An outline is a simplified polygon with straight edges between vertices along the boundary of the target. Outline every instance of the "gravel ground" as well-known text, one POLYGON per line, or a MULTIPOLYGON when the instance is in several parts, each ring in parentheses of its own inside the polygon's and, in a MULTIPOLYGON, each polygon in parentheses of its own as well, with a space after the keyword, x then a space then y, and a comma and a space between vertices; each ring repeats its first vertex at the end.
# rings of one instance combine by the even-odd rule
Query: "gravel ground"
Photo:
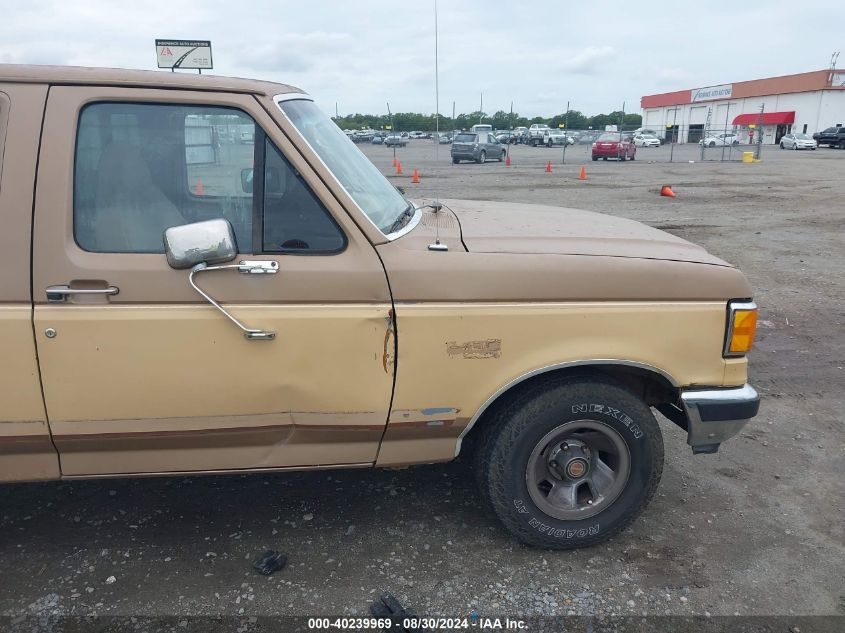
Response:
POLYGON ((668 148, 639 150, 636 163, 590 162, 585 145, 567 150, 567 165, 560 165, 561 149, 514 147, 511 168, 499 163, 451 165, 446 145, 435 162, 432 142, 415 141, 397 151, 406 175, 393 177, 392 149, 361 145, 373 162, 414 197, 443 197, 531 202, 590 209, 636 219, 696 242, 741 267, 752 283, 762 313, 757 345, 751 356, 751 380, 763 397, 760 415, 716 455, 693 457, 680 431, 663 419, 667 461, 656 499, 633 526, 610 543, 575 552, 542 552, 516 544, 480 506, 468 467, 458 462, 399 470, 295 473, 270 475, 42 483, 0 486, 0 614, 129 615, 362 615, 377 594, 388 589, 419 612, 455 616, 469 613, 539 615, 845 615, 845 421, 842 414, 845 379, 845 208, 842 195, 844 151, 791 152, 765 147, 761 164, 702 163, 696 147, 677 147, 673 164, 667 164, 668 148), (267 549, 282 549, 291 555, 287 568, 270 577, 258 576, 250 562, 267 549), (656 195, 661 184, 673 185, 677 199, 656 195), (413 168, 421 170, 422 183, 410 185, 413 168), (587 182, 576 179, 581 165, 587 166, 587 182), (554 160, 551 174, 543 172, 547 160, 554 160))

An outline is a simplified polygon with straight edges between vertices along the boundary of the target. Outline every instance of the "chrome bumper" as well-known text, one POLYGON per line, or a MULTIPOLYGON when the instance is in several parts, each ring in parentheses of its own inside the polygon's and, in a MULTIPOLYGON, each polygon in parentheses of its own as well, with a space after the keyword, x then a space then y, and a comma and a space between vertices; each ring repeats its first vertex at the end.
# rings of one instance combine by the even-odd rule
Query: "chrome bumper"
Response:
POLYGON ((692 447, 693 453, 715 453, 722 442, 734 436, 758 413, 760 400, 758 393, 750 384, 740 387, 703 390, 697 389, 688 389, 681 392, 681 407, 674 405, 661 405, 658 409, 671 420, 687 431, 687 443, 692 447))

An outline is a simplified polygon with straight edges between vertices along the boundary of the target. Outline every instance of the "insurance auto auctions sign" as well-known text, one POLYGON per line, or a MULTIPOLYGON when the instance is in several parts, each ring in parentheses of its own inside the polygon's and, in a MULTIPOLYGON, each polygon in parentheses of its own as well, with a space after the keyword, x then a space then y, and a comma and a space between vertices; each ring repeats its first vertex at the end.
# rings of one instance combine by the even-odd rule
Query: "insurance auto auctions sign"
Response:
POLYGON ((723 85, 694 89, 691 92, 691 102, 694 103, 704 101, 720 99, 730 99, 732 96, 732 84, 723 85))
POLYGON ((163 68, 213 69, 212 61, 211 42, 202 40, 181 40, 155 39, 158 67, 163 68))

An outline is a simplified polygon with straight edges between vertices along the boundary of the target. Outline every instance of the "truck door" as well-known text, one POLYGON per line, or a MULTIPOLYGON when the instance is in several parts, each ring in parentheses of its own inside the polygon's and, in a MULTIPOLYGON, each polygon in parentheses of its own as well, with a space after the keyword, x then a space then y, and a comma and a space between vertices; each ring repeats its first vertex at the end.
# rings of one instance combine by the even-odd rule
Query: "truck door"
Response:
POLYGON ((385 361, 386 333, 391 324, 390 299, 385 274, 373 248, 253 96, 190 91, 66 86, 51 88, 47 103, 36 193, 33 284, 35 332, 48 417, 64 475, 207 471, 373 463, 386 421, 392 386, 392 367, 385 361), (222 217, 234 226, 241 258, 278 262, 278 275, 243 275, 231 270, 207 272, 196 279, 198 285, 248 326, 277 332, 275 340, 250 340, 188 284, 188 271, 169 268, 163 253, 162 232, 166 227, 222 217))
POLYGON ((56 478, 59 474, 57 454, 51 442, 41 392, 35 346, 32 329, 32 306, 29 279, 32 195, 42 114, 47 91, 46 85, 13 83, 5 84, 0 80, 0 215, 2 222, 0 238, 0 346, 3 356, 0 366, 0 481, 13 481, 56 478))

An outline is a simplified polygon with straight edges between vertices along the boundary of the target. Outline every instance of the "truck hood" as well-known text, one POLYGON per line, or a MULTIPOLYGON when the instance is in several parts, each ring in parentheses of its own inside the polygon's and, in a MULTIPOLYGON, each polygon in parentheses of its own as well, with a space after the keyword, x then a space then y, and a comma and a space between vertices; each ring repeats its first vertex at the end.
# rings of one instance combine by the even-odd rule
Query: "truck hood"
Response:
POLYGON ((470 252, 489 253, 584 255, 663 260, 729 266, 731 265, 710 254, 701 247, 673 235, 632 220, 588 211, 557 207, 484 201, 448 200, 442 202, 455 214, 459 221, 463 243, 470 252))

